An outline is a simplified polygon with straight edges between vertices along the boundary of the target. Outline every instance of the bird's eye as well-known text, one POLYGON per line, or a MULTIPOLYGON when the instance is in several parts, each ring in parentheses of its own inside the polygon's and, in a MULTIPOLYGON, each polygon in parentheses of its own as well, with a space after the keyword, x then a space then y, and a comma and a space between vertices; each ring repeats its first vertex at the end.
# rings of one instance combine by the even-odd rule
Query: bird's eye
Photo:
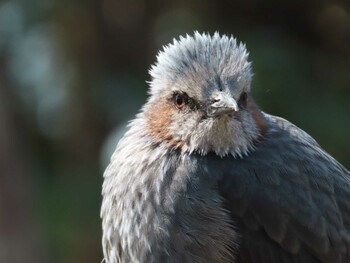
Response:
POLYGON ((241 108, 246 106, 247 104, 248 96, 246 92, 243 92, 240 97, 238 101, 239 108, 240 106, 241 108))
POLYGON ((186 102, 186 96, 183 94, 176 94, 174 97, 174 102, 176 106, 178 109, 182 109, 185 106, 186 102))

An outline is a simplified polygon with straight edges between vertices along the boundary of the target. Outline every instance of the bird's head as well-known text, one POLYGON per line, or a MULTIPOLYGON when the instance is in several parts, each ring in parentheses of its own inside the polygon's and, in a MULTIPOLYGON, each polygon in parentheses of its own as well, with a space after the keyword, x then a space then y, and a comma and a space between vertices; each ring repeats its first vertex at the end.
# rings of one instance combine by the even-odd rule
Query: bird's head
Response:
POLYGON ((217 32, 213 36, 196 33, 192 36, 180 37, 179 41, 175 40, 158 54, 156 64, 151 68, 150 72, 152 79, 150 83, 150 98, 144 109, 145 116, 147 120, 148 132, 157 143, 163 143, 173 148, 179 148, 184 151, 205 154, 213 152, 221 156, 229 154, 236 156, 241 156, 249 152, 266 130, 266 122, 263 115, 253 100, 251 94, 251 81, 252 77, 251 64, 247 59, 248 55, 244 44, 238 43, 234 37, 220 36, 217 32))

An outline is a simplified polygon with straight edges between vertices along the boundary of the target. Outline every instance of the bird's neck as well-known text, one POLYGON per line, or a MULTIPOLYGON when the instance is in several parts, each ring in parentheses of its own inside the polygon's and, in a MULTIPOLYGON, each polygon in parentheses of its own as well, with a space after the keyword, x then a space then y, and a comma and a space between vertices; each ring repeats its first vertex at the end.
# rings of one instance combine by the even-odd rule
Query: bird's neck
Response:
POLYGON ((254 149, 256 142, 261 135, 260 129, 255 123, 255 121, 252 116, 248 115, 243 117, 244 121, 227 116, 204 123, 198 127, 197 134, 194 134, 191 138, 190 152, 197 152, 202 155, 205 155, 212 152, 221 157, 231 155, 238 159, 249 154, 254 149), (204 133, 201 131, 207 131, 204 133))

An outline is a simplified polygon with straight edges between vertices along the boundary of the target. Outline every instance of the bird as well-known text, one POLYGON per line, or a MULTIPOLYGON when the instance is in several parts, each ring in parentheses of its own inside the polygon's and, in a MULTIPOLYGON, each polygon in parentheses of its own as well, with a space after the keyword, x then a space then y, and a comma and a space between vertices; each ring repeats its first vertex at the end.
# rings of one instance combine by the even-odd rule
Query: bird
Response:
POLYGON ((102 244, 105 263, 139 262, 232 263, 350 263, 350 172, 323 149, 310 135, 287 120, 265 113, 255 102, 251 92, 253 73, 246 45, 229 35, 202 33, 196 31, 191 35, 180 36, 158 53, 155 64, 150 68, 149 95, 147 100, 118 144, 104 173, 101 210, 102 226, 102 244))

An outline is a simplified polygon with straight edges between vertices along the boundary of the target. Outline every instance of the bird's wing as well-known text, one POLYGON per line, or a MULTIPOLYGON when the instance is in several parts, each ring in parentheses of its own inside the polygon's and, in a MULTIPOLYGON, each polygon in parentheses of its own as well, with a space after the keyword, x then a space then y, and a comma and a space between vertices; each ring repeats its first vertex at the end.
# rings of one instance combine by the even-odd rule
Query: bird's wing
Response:
POLYGON ((334 263, 350 263, 350 173, 334 159, 322 150, 316 142, 306 133, 287 121, 279 118, 266 115, 270 125, 270 133, 249 156, 242 159, 230 159, 226 158, 221 168, 224 172, 219 183, 219 190, 225 199, 227 207, 236 225, 241 238, 238 259, 238 263, 309 263, 313 262, 334 263))

